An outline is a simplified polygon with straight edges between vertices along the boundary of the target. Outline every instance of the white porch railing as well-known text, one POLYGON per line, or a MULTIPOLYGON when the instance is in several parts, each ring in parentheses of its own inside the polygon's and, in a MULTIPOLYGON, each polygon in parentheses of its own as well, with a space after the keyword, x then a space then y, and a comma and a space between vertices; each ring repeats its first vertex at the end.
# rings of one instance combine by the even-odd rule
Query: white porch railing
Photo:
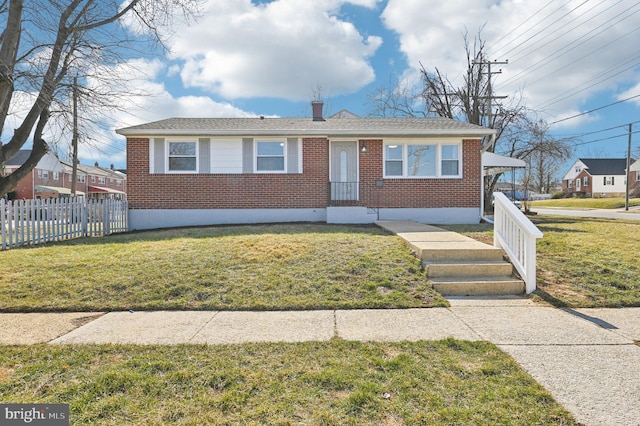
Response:
POLYGON ((494 196, 494 246, 502 248, 510 258, 511 262, 525 281, 527 294, 532 293, 536 288, 536 263, 537 251, 536 247, 537 239, 543 237, 543 233, 502 193, 496 192, 494 196))
POLYGON ((83 198, 65 198, 45 200, 25 200, 7 201, 0 198, 0 249, 5 250, 21 246, 44 243, 88 236, 102 236, 114 233, 127 231, 128 225, 128 202, 108 199, 104 200, 87 200, 83 198))

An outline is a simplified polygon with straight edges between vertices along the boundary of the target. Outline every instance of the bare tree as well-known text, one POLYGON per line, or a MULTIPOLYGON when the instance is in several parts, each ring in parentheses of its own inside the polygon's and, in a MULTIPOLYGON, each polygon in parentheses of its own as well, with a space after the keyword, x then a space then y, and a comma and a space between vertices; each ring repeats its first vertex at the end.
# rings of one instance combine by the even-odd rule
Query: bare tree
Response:
POLYGON ((529 181, 533 190, 540 192, 549 191, 551 186, 557 183, 557 178, 561 168, 564 163, 573 153, 573 141, 569 139, 555 139, 548 132, 548 125, 543 121, 539 120, 529 122, 528 139, 517 147, 515 154, 526 161, 529 167, 529 181))
MULTIPOLYGON (((459 120, 473 124, 486 126, 496 130, 496 138, 487 138, 484 142, 483 150, 511 155, 516 152, 517 140, 524 131, 528 122, 526 116, 527 111, 521 102, 521 96, 515 96, 507 103, 495 103, 495 111, 489 112, 489 98, 493 96, 489 82, 488 62, 484 43, 479 33, 472 41, 465 33, 464 42, 467 66, 462 83, 457 86, 449 80, 447 76, 436 67, 431 72, 421 63, 420 71, 422 86, 418 91, 405 84, 399 84, 394 87, 379 88, 369 94, 369 102, 374 106, 370 115, 384 117, 410 116, 415 117, 425 117, 436 116, 459 120)), ((489 199, 501 175, 487 176, 485 184, 485 205, 490 205, 489 199)))
POLYGON ((25 112, 7 143, 0 143, 0 164, 4 163, 26 144, 32 134, 33 141, 31 155, 21 167, 8 176, 0 177, 0 194, 5 194, 33 169, 50 147, 43 136, 55 106, 62 105, 69 91, 62 90, 71 77, 83 75, 83 71, 108 61, 115 52, 140 39, 153 40, 162 44, 161 29, 180 17, 187 20, 196 15, 201 0, 130 0, 123 2, 116 0, 10 0, 0 3, 0 21, 7 22, 0 35, 0 129, 6 130, 7 118, 16 111, 15 102, 24 102, 21 109, 25 112), (129 32, 121 25, 124 18, 128 19, 129 30, 136 33, 134 37, 128 38, 129 32))

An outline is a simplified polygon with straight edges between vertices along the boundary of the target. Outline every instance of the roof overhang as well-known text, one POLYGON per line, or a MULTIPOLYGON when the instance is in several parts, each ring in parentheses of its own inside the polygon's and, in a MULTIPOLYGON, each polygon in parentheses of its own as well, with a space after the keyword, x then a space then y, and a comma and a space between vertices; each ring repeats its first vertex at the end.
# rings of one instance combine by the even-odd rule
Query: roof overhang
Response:
POLYGON ((486 176, 487 175, 492 175, 511 170, 515 168, 525 168, 527 164, 523 160, 511 157, 502 156, 491 152, 484 152, 482 155, 482 165, 486 176))
POLYGON ((209 129, 119 129, 115 132, 124 136, 160 137, 167 136, 188 136, 192 137, 201 136, 236 136, 240 137, 255 136, 305 136, 328 137, 345 137, 372 138, 384 136, 389 137, 418 137, 422 136, 441 137, 480 138, 496 134, 494 129, 479 129, 471 131, 456 129, 431 129, 419 130, 413 129, 405 131, 393 130, 350 129, 342 130, 335 130, 320 132, 316 129, 289 129, 277 130, 253 129, 231 130, 209 129))
POLYGON ((100 193, 121 194, 125 194, 125 192, 116 190, 110 188, 95 186, 91 186, 91 184, 88 188, 88 192, 91 193, 100 193))
MULTIPOLYGON (((59 194, 60 195, 71 195, 71 189, 69 188, 50 186, 40 185, 36 185, 35 187, 35 191, 38 192, 55 192, 59 194)), ((79 196, 85 196, 84 192, 80 191, 76 191, 76 195, 79 196)))

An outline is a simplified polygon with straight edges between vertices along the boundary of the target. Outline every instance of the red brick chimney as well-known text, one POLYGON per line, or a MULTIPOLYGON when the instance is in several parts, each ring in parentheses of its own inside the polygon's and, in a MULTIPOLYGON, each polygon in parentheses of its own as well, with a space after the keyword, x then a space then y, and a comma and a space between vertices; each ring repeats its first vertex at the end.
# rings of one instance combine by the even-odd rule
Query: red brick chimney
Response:
POLYGON ((323 117, 323 102, 321 101, 312 101, 312 111, 313 121, 326 121, 323 117))

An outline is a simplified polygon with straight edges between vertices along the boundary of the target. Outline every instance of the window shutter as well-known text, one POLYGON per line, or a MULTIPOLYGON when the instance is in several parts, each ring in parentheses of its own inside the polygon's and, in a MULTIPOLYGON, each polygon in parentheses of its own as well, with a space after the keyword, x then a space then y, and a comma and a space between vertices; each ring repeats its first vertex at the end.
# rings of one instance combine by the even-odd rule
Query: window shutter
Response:
POLYGON ((154 138, 153 159, 153 169, 150 173, 161 174, 165 173, 165 138, 154 138))
POLYGON ((298 153, 299 149, 298 142, 298 138, 287 138, 287 173, 300 173, 298 160, 299 156, 298 153))
POLYGON ((611 178, 611 185, 615 185, 615 179, 614 181, 615 177, 613 175, 611 178))
POLYGON ((243 157, 242 170, 243 173, 253 173, 253 138, 242 138, 242 153, 243 157))
POLYGON ((210 173, 210 138, 200 138, 199 141, 199 173, 210 173))

